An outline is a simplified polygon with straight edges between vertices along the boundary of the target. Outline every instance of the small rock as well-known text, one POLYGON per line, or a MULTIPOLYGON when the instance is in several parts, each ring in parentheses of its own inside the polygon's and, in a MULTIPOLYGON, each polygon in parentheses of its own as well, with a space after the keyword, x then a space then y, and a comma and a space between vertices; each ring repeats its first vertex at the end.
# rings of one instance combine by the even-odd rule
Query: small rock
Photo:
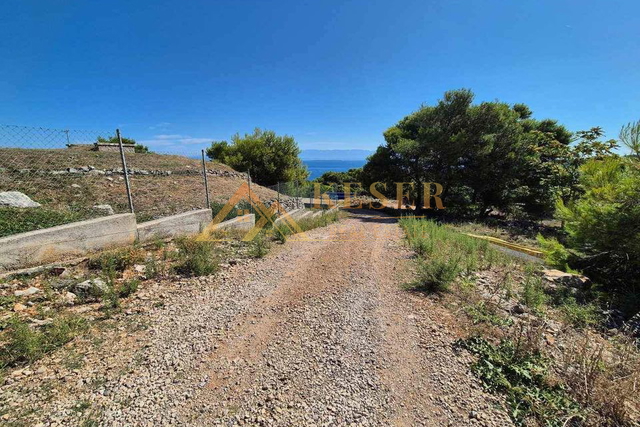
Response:
POLYGON ((7 192, 0 192, 0 206, 12 207, 23 208, 35 208, 41 206, 39 203, 35 202, 26 195, 20 192, 16 191, 11 191, 7 192))
POLYGON ((14 292, 14 294, 16 297, 25 296, 29 296, 40 292, 40 289, 33 287, 29 287, 28 289, 24 290, 19 290, 14 292))
POLYGON ((66 293, 63 298, 64 302, 68 305, 74 305, 77 299, 77 295, 72 292, 66 292, 66 293))
POLYGON ((135 265, 134 266, 134 271, 138 272, 139 273, 145 273, 146 271, 146 266, 144 265, 137 264, 135 265))
POLYGON ((92 208, 93 210, 106 216, 110 215, 114 215, 115 213, 111 205, 106 204, 103 204, 99 205, 94 205, 92 208))
POLYGON ((20 303, 16 303, 13 308, 13 311, 16 312, 21 312, 27 309, 28 308, 24 305, 20 303))
POLYGON ((82 282, 77 284, 73 287, 73 291, 76 295, 91 296, 100 296, 108 292, 109 289, 107 284, 103 280, 99 278, 91 279, 82 282))
POLYGON ((73 188, 80 188, 82 187, 78 184, 75 184, 75 183, 70 186, 73 188))

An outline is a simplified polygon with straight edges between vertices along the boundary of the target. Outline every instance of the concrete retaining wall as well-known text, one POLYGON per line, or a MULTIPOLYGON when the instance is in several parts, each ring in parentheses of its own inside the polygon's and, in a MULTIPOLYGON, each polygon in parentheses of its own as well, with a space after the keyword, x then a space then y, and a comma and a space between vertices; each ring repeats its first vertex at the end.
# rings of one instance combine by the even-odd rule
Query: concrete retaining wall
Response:
POLYGON ((6 270, 37 265, 58 260, 64 257, 82 256, 94 251, 133 244, 136 237, 136 223, 134 214, 120 214, 43 229, 0 238, 0 270, 6 270))
POLYGON ((255 214, 249 214, 240 216, 227 221, 221 222, 217 224, 209 226, 206 230, 210 233, 219 230, 227 229, 231 228, 243 230, 247 231, 254 227, 255 223, 255 214))
POLYGON ((195 235, 202 231, 212 220, 212 211, 209 209, 201 209, 142 223, 137 225, 137 237, 140 242, 148 242, 160 238, 166 238, 184 235, 195 235))

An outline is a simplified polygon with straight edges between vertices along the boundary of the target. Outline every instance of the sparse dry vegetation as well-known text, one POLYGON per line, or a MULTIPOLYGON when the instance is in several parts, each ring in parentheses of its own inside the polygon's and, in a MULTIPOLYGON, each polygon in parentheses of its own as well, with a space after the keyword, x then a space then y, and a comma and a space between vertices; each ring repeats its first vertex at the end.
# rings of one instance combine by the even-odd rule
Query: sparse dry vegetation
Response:
POLYGON ((494 249, 457 232, 452 227, 425 220, 406 218, 401 221, 409 244, 418 254, 418 272, 422 289, 436 292, 444 304, 464 314, 459 326, 465 330, 468 338, 459 341, 457 345, 478 356, 472 369, 489 391, 505 396, 507 411, 516 425, 565 426, 634 426, 640 421, 639 404, 636 391, 640 370, 640 354, 634 340, 618 333, 602 334, 602 311, 587 289, 577 291, 566 286, 549 286, 541 274, 539 266, 510 259, 502 254, 488 256, 494 249))

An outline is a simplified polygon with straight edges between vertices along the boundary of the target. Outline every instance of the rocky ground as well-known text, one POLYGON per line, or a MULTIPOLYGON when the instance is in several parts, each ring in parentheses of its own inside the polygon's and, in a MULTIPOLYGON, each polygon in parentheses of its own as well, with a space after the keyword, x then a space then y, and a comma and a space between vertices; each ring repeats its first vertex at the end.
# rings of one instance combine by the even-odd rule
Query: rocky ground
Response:
POLYGON ((458 337, 452 313, 437 303, 401 288, 412 278, 412 254, 402 243, 402 232, 392 219, 361 213, 336 224, 300 235, 277 247, 263 259, 239 262, 210 277, 158 282, 139 291, 123 313, 37 363, 11 373, 0 388, 4 423, 62 426, 74 425, 145 426, 168 425, 373 426, 512 425, 497 397, 486 394, 469 369, 472 357, 451 345, 458 337))

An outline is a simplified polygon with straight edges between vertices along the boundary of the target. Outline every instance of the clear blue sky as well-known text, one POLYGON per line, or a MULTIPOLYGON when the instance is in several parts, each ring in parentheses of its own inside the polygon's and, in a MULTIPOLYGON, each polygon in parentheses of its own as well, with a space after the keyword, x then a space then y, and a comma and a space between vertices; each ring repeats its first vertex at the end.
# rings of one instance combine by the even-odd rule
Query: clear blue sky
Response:
POLYGON ((381 132, 424 103, 434 103, 447 89, 472 88, 478 101, 498 99, 509 103, 524 102, 532 108, 536 118, 555 118, 573 131, 602 125, 609 137, 616 137, 621 124, 640 119, 640 1, 539 0, 285 1, 88 1, 4 0, 0 24, 0 123, 58 128, 97 129, 121 128, 124 135, 148 142, 156 150, 195 153, 213 139, 225 139, 236 132, 250 132, 255 126, 293 135, 304 149, 374 148, 383 142, 381 132))

